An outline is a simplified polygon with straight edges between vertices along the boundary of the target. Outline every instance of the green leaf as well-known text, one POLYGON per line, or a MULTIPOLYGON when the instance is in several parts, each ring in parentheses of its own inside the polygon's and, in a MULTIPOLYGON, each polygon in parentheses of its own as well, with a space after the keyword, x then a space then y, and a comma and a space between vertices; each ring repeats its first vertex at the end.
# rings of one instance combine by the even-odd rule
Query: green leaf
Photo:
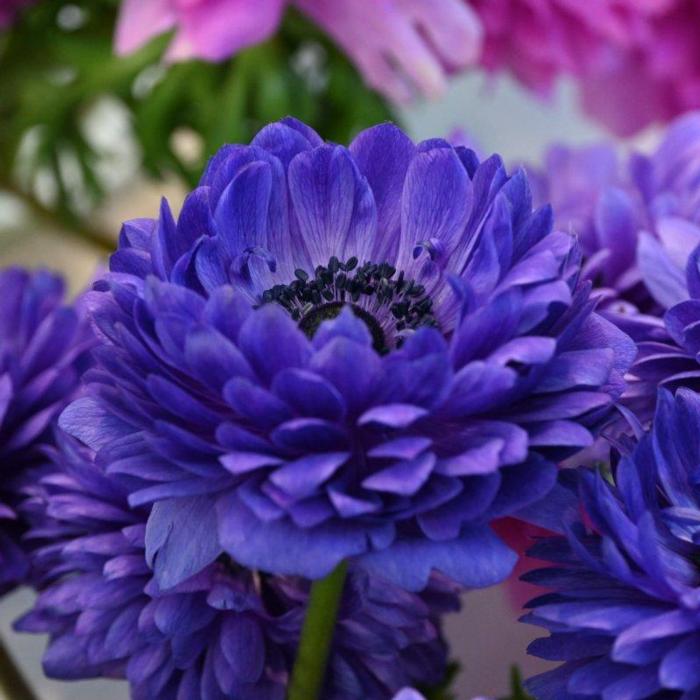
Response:
POLYGON ((519 669, 514 665, 511 670, 511 695, 503 700, 533 700, 530 695, 527 694, 523 688, 521 676, 519 669))
POLYGON ((196 184, 207 159, 226 142, 248 142, 263 125, 290 114, 308 123, 328 140, 345 144, 361 129, 393 117, 390 110, 380 97, 365 86, 361 77, 345 57, 324 34, 294 10, 289 12, 277 36, 217 65, 198 61, 169 65, 163 64, 163 54, 171 36, 163 35, 128 57, 118 57, 113 54, 113 36, 119 0, 44 0, 22 13, 22 20, 0 38, 0 124, 0 185, 35 199, 38 183, 52 183, 42 197, 42 205, 65 223, 77 226, 110 191, 103 174, 106 156, 86 136, 86 117, 105 96, 126 109, 140 156, 139 166, 156 178, 178 176, 190 187, 196 184), (189 134, 191 143, 201 144, 201 150, 185 157, 178 146, 183 134, 189 134))

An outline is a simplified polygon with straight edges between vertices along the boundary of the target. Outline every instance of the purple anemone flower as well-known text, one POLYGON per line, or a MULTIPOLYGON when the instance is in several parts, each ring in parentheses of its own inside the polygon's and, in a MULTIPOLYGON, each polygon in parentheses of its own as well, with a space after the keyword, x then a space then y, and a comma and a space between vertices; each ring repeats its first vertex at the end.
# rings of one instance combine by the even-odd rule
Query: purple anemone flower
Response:
POLYGON ((699 528, 700 518, 700 442, 700 396, 683 388, 675 396, 662 389, 652 431, 643 437, 632 453, 622 458, 610 483, 599 474, 585 469, 580 474, 580 489, 586 519, 577 518, 566 524, 566 535, 542 540, 532 551, 532 556, 552 562, 552 567, 529 573, 525 579, 551 590, 528 604, 533 609, 523 620, 549 630, 551 636, 534 641, 528 652, 548 660, 562 662, 557 668, 530 679, 527 686, 538 700, 612 700, 642 698, 657 700, 689 700, 700 695, 700 614, 699 528))
POLYGON ((75 393, 89 342, 85 326, 74 309, 64 305, 63 283, 58 277, 44 271, 31 273, 15 268, 0 271, 0 467, 2 471, 2 486, 0 490, 0 590, 4 592, 24 578, 28 572, 28 563, 20 540, 25 525, 18 511, 27 492, 31 490, 32 477, 44 464, 43 448, 51 441, 51 425, 75 393))
POLYGON ((555 460, 592 442, 591 431, 624 389, 623 377, 636 353, 632 340, 594 312, 587 285, 577 285, 579 255, 571 235, 553 232, 549 207, 533 211, 525 172, 508 176, 498 155, 480 163, 473 152, 438 139, 416 144, 390 123, 361 132, 349 148, 323 142, 309 127, 290 119, 265 127, 249 145, 226 146, 213 157, 198 188, 187 198, 176 223, 165 201, 158 219, 126 222, 109 270, 90 297, 91 314, 101 340, 83 397, 63 412, 62 427, 93 449, 109 473, 129 476, 132 505, 155 503, 145 541, 160 587, 173 587, 226 552, 241 565, 267 572, 321 578, 347 558, 411 590, 422 590, 434 568, 467 587, 490 586, 508 575, 516 557, 494 534, 487 523, 543 497, 555 480, 555 460))
POLYGON ((544 171, 534 175, 536 199, 551 201, 557 214, 557 225, 578 235, 584 257, 583 275, 594 283, 593 294, 599 298, 599 312, 638 341, 639 355, 628 376, 629 387, 623 401, 645 423, 653 417, 657 386, 700 388, 700 368, 696 360, 698 349, 691 326, 700 319, 697 256, 700 239, 700 113, 691 113, 679 119, 669 128, 657 149, 651 156, 633 155, 624 169, 612 147, 603 145, 580 149, 554 147, 547 155, 544 171))
POLYGON ((624 164, 611 145, 603 144, 575 149, 556 145, 546 153, 544 168, 533 172, 535 201, 551 203, 556 214, 556 225, 577 235, 584 255, 584 276, 594 282, 597 294, 602 300, 602 312, 640 341, 665 337, 660 317, 665 310, 688 297, 685 282, 685 268, 690 255, 700 241, 700 113, 692 113, 674 121, 651 157, 636 153, 624 164))
MULTIPOLYGON (((20 631, 49 634, 49 645, 44 657, 44 671, 51 677, 69 680, 101 676, 128 679, 134 700, 283 700, 295 655, 310 583, 301 579, 276 577, 243 568, 224 556, 166 592, 155 583, 145 555, 148 509, 128 506, 126 488, 94 462, 94 455, 70 438, 59 434, 53 470, 45 475, 27 507, 34 526, 28 535, 35 544, 35 565, 41 577, 40 592, 34 608, 15 625, 20 631)), ((332 700, 384 700, 406 684, 438 683, 446 670, 446 648, 439 631, 440 614, 459 607, 455 587, 436 577, 420 597, 352 568, 343 594, 323 697, 332 700)), ((190 525, 194 530, 202 525, 194 518, 190 525)))

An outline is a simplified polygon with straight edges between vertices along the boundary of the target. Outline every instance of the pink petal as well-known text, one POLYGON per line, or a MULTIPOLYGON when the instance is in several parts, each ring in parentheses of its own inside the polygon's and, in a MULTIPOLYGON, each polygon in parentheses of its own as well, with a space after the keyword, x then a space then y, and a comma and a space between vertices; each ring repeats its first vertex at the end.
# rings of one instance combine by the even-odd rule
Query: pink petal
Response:
POLYGON ((293 0, 296 5, 329 33, 352 59, 363 74, 367 83, 396 102, 407 102, 417 91, 429 97, 436 97, 445 90, 447 71, 465 67, 478 60, 481 44, 481 26, 473 10, 462 0, 440 0, 439 4, 431 0, 376 0, 369 11, 366 3, 355 0, 293 0))
POLYGON ((273 34, 279 24, 286 0, 200 0, 200 2, 178 2, 177 33, 166 57, 170 60, 181 60, 191 58, 199 58, 211 61, 219 61, 227 58, 245 48, 263 41, 273 34))
POLYGON ((176 23, 176 17, 171 0, 123 0, 119 15, 116 29, 115 46, 116 52, 122 56, 136 51, 154 37, 174 27, 176 23))

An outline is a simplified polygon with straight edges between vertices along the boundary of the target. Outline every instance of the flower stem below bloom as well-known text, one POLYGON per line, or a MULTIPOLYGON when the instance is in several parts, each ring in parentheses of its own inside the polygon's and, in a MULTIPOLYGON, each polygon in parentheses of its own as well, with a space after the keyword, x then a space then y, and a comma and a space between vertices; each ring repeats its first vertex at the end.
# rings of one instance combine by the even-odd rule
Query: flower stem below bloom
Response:
POLYGON ((5 697, 12 700, 36 700, 38 699, 17 667, 14 660, 6 648, 4 643, 0 638, 0 697, 5 697))
POLYGON ((335 628, 336 620, 347 574, 347 563, 343 562, 330 574, 325 578, 314 582, 312 586, 289 691, 288 700, 319 700, 322 689, 335 628))

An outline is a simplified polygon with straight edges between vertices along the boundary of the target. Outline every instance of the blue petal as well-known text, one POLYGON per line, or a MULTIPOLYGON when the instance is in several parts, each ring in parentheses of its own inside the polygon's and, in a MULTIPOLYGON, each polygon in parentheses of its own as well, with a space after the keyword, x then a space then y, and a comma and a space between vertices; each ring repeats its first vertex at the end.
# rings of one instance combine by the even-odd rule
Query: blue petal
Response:
POLYGON ((298 575, 313 579, 324 578, 341 562, 365 551, 367 546, 366 531, 351 528, 344 524, 323 524, 306 531, 286 519, 264 522, 257 519, 234 493, 220 498, 216 509, 219 525, 219 534, 223 548, 230 553, 239 564, 264 571, 285 575, 298 575))
POLYGON ((347 150, 339 146, 325 146, 297 155, 290 165, 288 177, 291 199, 298 224, 300 240, 295 241, 295 245, 304 245, 308 249, 312 265, 326 265, 333 255, 343 261, 355 255, 362 263, 368 260, 376 232, 376 210, 373 196, 368 184, 360 175, 347 150))
POLYGON ((381 578, 385 578, 410 591, 419 591, 425 588, 433 570, 439 571, 468 588, 481 588, 497 584, 509 576, 518 557, 486 526, 464 526, 458 539, 444 542, 435 542, 423 539, 406 539, 398 540, 384 550, 371 552, 361 557, 362 566, 381 578))
POLYGON ((216 532, 216 513, 211 496, 175 499, 160 501, 153 506, 146 528, 146 559, 153 568, 157 583, 163 591, 175 586, 201 571, 218 557, 222 550, 217 538, 212 534, 216 532))
POLYGON ((409 165, 416 152, 414 144, 400 129, 391 124, 382 124, 361 132, 350 145, 349 149, 361 173, 366 177, 375 199, 377 211, 377 228, 378 232, 371 251, 371 259, 377 261, 392 260, 396 259, 399 244, 401 213, 401 199, 404 183, 409 165))

